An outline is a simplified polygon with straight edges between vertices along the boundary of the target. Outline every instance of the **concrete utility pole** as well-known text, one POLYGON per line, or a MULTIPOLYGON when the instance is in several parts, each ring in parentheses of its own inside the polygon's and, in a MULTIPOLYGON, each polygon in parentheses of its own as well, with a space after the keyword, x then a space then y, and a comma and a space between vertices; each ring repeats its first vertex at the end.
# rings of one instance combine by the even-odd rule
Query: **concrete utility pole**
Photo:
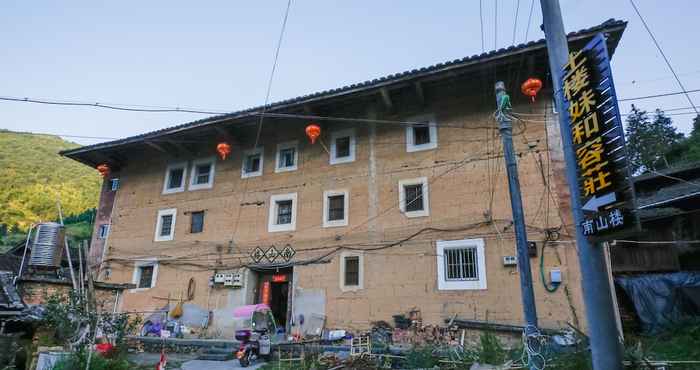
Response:
POLYGON ((512 137, 512 122, 508 114, 511 109, 510 99, 506 92, 504 83, 500 81, 495 84, 497 111, 497 119, 499 123, 499 130, 503 143, 504 157, 507 171, 510 197, 515 231, 518 263, 523 308, 526 325, 525 335, 530 335, 537 331, 537 317, 528 250, 528 245, 518 173, 516 157, 514 151, 512 137))
POLYGON ((582 227, 583 215, 577 176, 576 163, 569 117, 562 90, 563 69, 568 59, 569 50, 558 0, 540 0, 541 5, 552 80, 555 92, 554 96, 558 114, 566 166, 566 177, 569 185, 577 245, 582 277, 583 295, 591 345, 593 368, 597 370, 611 370, 622 369, 622 347, 616 327, 614 309, 602 244, 592 245, 583 233, 582 227))

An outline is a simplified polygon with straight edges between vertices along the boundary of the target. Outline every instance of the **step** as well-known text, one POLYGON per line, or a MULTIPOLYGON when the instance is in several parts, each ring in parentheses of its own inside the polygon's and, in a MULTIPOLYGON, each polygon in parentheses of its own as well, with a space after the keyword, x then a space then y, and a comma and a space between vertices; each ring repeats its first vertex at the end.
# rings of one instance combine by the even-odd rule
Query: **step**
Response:
POLYGON ((220 353, 204 353, 198 356, 198 360, 220 361, 228 361, 234 359, 234 357, 233 353, 226 354, 220 353))

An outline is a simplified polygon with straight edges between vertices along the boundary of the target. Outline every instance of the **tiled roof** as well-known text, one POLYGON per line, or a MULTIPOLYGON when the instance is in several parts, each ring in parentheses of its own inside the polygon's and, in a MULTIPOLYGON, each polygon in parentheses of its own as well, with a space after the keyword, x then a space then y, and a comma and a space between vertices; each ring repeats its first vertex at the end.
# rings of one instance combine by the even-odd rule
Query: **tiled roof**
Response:
MULTIPOLYGON (((453 60, 418 69, 414 69, 366 81, 337 88, 314 93, 276 102, 267 105, 266 111, 270 112, 277 109, 298 106, 314 101, 357 93, 371 89, 382 87, 412 79, 416 79, 482 62, 486 62, 506 56, 531 48, 544 48, 546 44, 544 38, 484 53, 453 60)), ((214 116, 167 128, 121 139, 82 147, 60 152, 63 156, 73 157, 77 154, 97 150, 138 142, 169 134, 226 120, 248 117, 260 113, 263 107, 259 106, 239 111, 214 116)), ((628 22, 610 19, 599 25, 567 34, 568 39, 590 36, 598 32, 603 32, 624 28, 628 22)))

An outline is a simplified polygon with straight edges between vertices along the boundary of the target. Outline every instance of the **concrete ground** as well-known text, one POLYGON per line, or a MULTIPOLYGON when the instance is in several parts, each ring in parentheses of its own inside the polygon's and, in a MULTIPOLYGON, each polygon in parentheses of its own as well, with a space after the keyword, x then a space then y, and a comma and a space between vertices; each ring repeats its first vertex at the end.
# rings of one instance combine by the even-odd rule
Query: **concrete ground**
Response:
MULTIPOLYGON (((195 360, 196 355, 179 354, 173 353, 167 355, 168 365, 167 370, 198 370, 202 369, 211 370, 251 369, 258 369, 265 363, 261 361, 256 362, 255 364, 245 368, 240 367, 238 360, 222 361, 195 360)), ((160 354, 152 353, 136 353, 128 355, 128 360, 135 365, 148 368, 154 368, 160 359, 160 354)))
POLYGON ((243 369, 257 369, 263 366, 264 362, 260 361, 248 367, 244 368, 240 367, 238 360, 224 361, 215 361, 197 360, 193 360, 182 363, 180 370, 198 370, 202 369, 211 370, 220 370, 243 369))

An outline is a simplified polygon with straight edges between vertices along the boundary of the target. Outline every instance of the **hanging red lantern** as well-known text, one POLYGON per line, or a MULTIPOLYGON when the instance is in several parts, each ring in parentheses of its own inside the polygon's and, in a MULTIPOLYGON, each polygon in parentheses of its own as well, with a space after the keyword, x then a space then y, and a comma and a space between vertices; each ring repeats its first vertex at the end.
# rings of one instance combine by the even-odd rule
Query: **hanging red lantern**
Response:
POLYGON ((531 98, 533 104, 537 95, 539 91, 543 85, 542 81, 536 78, 528 78, 521 86, 521 90, 523 94, 531 98))
POLYGON ((310 123, 305 129, 306 134, 309 138, 312 144, 314 144, 316 140, 320 135, 321 134, 321 130, 320 126, 314 123, 310 123))
POLYGON ((227 156, 231 153, 231 145, 225 142, 222 142, 217 145, 216 149, 218 153, 222 160, 225 160, 227 156))
POLYGON ((103 178, 108 176, 109 175, 111 171, 110 167, 106 164, 103 163, 95 167, 103 178))

